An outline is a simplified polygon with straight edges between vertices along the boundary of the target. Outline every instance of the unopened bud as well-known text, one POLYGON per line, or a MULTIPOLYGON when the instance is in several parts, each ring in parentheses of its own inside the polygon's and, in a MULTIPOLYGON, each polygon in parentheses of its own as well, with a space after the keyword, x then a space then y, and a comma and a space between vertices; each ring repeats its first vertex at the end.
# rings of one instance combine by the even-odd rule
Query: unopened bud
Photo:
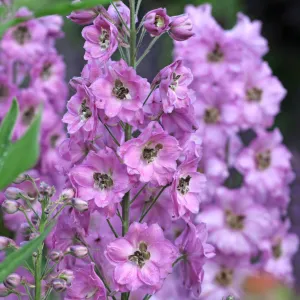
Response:
POLYGON ((78 258, 84 258, 88 253, 88 251, 87 247, 80 245, 74 245, 76 246, 72 246, 68 249, 70 249, 70 253, 74 256, 78 258))
POLYGON ((22 174, 18 176, 13 182, 16 184, 18 184, 23 183, 23 182, 28 180, 28 175, 26 174, 22 174))
POLYGON ((29 236, 32 232, 30 225, 27 223, 22 223, 20 227, 20 231, 23 236, 28 237, 29 237, 29 236))
POLYGON ((21 194, 24 193, 22 190, 14 187, 10 187, 6 189, 5 193, 5 197, 8 199, 12 200, 16 200, 20 199, 21 194))
POLYGON ((37 225, 39 221, 39 219, 37 215, 35 214, 33 214, 31 218, 31 221, 33 225, 37 225))
POLYGON ((38 237, 39 235, 39 233, 35 232, 34 232, 30 234, 29 239, 30 240, 32 240, 38 237))
POLYGON ((72 205, 74 208, 80 212, 84 212, 88 210, 88 202, 78 198, 73 198, 72 201, 72 205))
POLYGON ((17 212, 19 209, 20 205, 19 203, 12 200, 5 200, 2 204, 2 209, 5 213, 9 214, 13 214, 17 212))
POLYGON ((65 201, 67 200, 71 200, 74 197, 75 193, 73 189, 71 188, 66 188, 68 189, 64 189, 61 194, 60 198, 65 201))
POLYGON ((4 280, 3 284, 9 289, 14 289, 19 286, 21 282, 21 278, 18 274, 14 273, 11 274, 4 280))
POLYGON ((94 20, 97 16, 98 15, 96 11, 91 9, 89 10, 82 10, 74 11, 67 17, 75 23, 81 25, 87 25, 93 23, 94 20))
POLYGON ((65 280, 57 278, 52 281, 52 285, 53 289, 57 292, 64 292, 67 288, 67 282, 65 280))
POLYGON ((14 241, 6 237, 2 236, 0 236, 0 251, 3 250, 4 250, 10 246, 10 245, 14 245, 15 244, 14 241))
POLYGON ((66 281, 68 286, 70 285, 74 278, 74 274, 73 271, 69 270, 65 269, 67 270, 64 270, 60 273, 59 278, 64 280, 66 281))
POLYGON ((172 20, 170 24, 170 28, 169 33, 171 37, 172 38, 177 41, 184 41, 194 36, 193 30, 193 26, 192 22, 190 18, 187 14, 183 14, 183 15, 176 16, 172 18, 172 20))
POLYGON ((3 285, 5 284, 0 284, 0 297, 4 297, 8 296, 11 292, 3 285))
POLYGON ((56 191, 54 186, 51 186, 44 182, 41 182, 40 185, 40 192, 41 194, 46 196, 51 197, 55 194, 56 191))
POLYGON ((54 262, 58 262, 62 259, 64 255, 62 251, 59 251, 53 250, 49 255, 50 260, 54 262))

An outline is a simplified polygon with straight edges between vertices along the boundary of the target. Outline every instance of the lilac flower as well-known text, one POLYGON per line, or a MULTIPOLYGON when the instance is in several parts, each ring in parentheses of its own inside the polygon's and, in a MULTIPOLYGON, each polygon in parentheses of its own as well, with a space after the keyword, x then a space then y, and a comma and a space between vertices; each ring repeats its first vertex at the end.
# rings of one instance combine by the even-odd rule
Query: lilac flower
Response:
POLYGON ((168 135, 157 122, 151 122, 138 138, 133 139, 122 144, 119 150, 121 158, 122 158, 127 168, 129 174, 138 174, 141 182, 151 182, 162 186, 171 182, 177 167, 176 161, 179 157, 180 153, 178 142, 175 138, 168 135))
POLYGON ((191 161, 187 160, 181 164, 174 175, 174 179, 172 185, 172 189, 171 196, 174 208, 175 216, 177 218, 183 217, 188 218, 190 213, 195 214, 199 212, 199 207, 204 195, 204 191, 206 184, 206 180, 205 176, 197 171, 198 164, 198 160, 196 159, 191 161))
POLYGON ((133 291, 141 288, 146 289, 151 295, 160 288, 164 280, 172 270, 172 264, 178 255, 176 247, 169 241, 165 239, 162 229, 156 224, 149 226, 145 223, 133 223, 130 227, 128 233, 122 238, 118 238, 107 246, 106 253, 107 259, 115 266, 114 275, 114 279, 119 286, 120 290, 125 291, 133 291))
POLYGON ((170 28, 169 33, 171 37, 172 38, 177 41, 183 41, 187 40, 193 36, 194 36, 193 29, 193 25, 191 20, 187 14, 183 14, 183 15, 176 16, 171 18, 170 28))
POLYGON ((87 132, 89 132, 92 137, 95 134, 96 126, 98 118, 97 111, 95 104, 93 100, 93 96, 87 87, 83 85, 77 85, 77 92, 69 101, 67 105, 68 110, 64 116, 62 120, 63 122, 68 124, 68 131, 71 135, 75 133, 81 128, 87 132))
POLYGON ((67 290, 65 299, 69 300, 84 299, 107 300, 106 290, 105 286, 101 280, 95 272, 93 263, 85 266, 81 268, 76 268, 74 271, 74 278, 70 286, 67 290))
POLYGON ((271 221, 271 217, 268 212, 263 206, 253 203, 248 190, 231 190, 221 187, 217 190, 216 197, 217 205, 211 205, 207 207, 198 215, 196 220, 199 222, 206 222, 209 233, 209 241, 218 248, 218 250, 226 255, 248 255, 255 254, 261 242, 270 236, 271 221))
POLYGON ((43 54, 44 48, 44 44, 42 43, 46 41, 46 30, 42 24, 37 20, 31 20, 10 29, 6 32, 1 42, 1 49, 10 57, 16 57, 25 62, 33 62, 39 55, 43 54))
POLYGON ((250 18, 239 12, 238 17, 238 21, 234 28, 226 33, 239 42, 243 44, 244 48, 253 56, 261 57, 268 52, 268 43, 265 38, 261 36, 261 31, 262 23, 259 21, 255 21, 251 22, 250 18))
POLYGON ((87 156, 83 163, 73 168, 70 173, 70 178, 75 189, 77 189, 78 197, 84 200, 94 200, 96 207, 103 208, 120 202, 127 191, 130 190, 129 178, 126 171, 126 166, 121 164, 116 154, 109 148, 107 148, 96 152, 91 151, 87 156))
POLYGON ((183 282, 184 286, 188 289, 192 289, 195 296, 199 296, 201 292, 201 284, 203 280, 204 273, 203 268, 204 263, 206 263, 207 259, 211 258, 215 256, 214 247, 207 243, 208 233, 204 222, 196 226, 192 223, 188 223, 185 229, 181 235, 176 239, 175 243, 184 257, 182 262, 179 262, 181 270, 181 275, 183 282))
POLYGON ((82 32, 82 35, 86 41, 84 45, 84 48, 86 51, 84 58, 87 60, 94 59, 98 59, 103 62, 108 61, 111 56, 116 50, 118 46, 117 35, 118 37, 118 31, 116 27, 110 22, 103 17, 104 16, 99 15, 94 21, 92 25, 85 27, 82 32))
MULTIPOLYGON (((137 118, 143 117, 141 111, 143 103, 150 91, 149 82, 136 74, 136 72, 133 68, 128 66, 125 61, 121 60, 118 62, 113 62, 108 65, 107 75, 96 80, 90 87, 92 92, 96 98, 96 104, 98 108, 103 109, 106 115, 110 118, 118 116, 123 122, 131 123, 135 122, 137 118)), ((140 121, 142 122, 143 118, 140 121)))
POLYGON ((229 296, 232 296, 238 299, 243 296, 243 291, 242 287, 244 282, 249 274, 251 274, 251 270, 248 265, 246 265, 243 259, 238 259, 234 257, 225 257, 219 257, 219 259, 214 260, 209 260, 204 266, 204 276, 202 284, 202 292, 199 299, 204 300, 208 300, 225 299, 229 296))
POLYGON ((158 8, 147 13, 144 18, 144 27, 147 31, 149 33, 153 36, 159 36, 163 33, 167 31, 169 28, 170 21, 170 17, 167 14, 167 13, 166 9, 160 8, 158 8))
POLYGON ((276 190, 291 182, 293 178, 290 162, 291 154, 283 144, 282 146, 282 136, 279 130, 276 129, 272 132, 267 132, 262 130, 257 132, 258 136, 253 142, 238 155, 236 162, 236 166, 238 169, 244 176, 245 183, 250 187, 256 191, 262 196, 267 196, 268 193, 276 192, 276 190))
POLYGON ((153 80, 152 86, 159 85, 159 91, 164 113, 171 113, 175 107, 178 109, 188 107, 191 103, 191 91, 189 90, 189 86, 193 80, 193 76, 190 70, 183 66, 183 61, 179 60, 161 70, 157 76, 153 80))
POLYGON ((280 107, 280 103, 286 95, 286 91, 276 77, 272 76, 272 72, 267 63, 256 63, 252 62, 245 65, 245 84, 244 89, 241 90, 240 100, 241 114, 241 126, 244 128, 270 127, 274 121, 274 117, 279 113, 280 107))

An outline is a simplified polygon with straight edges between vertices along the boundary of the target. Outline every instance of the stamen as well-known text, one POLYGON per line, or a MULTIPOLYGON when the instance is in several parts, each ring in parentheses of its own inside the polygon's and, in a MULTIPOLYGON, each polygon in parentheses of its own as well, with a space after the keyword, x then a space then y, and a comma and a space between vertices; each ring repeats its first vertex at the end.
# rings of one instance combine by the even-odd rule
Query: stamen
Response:
POLYGON ((131 98, 129 91, 129 89, 124 86, 123 82, 118 79, 115 81, 115 85, 112 92, 113 92, 113 95, 117 97, 117 98, 121 100, 126 100, 124 99, 130 100, 131 98))
POLYGON ((147 163, 150 163, 154 161, 157 156, 159 151, 164 148, 162 144, 158 144, 153 148, 145 147, 142 154, 143 159, 147 161, 147 163))
POLYGON ((260 102, 262 99, 263 90, 255 87, 252 88, 247 90, 246 95, 248 101, 251 102, 260 102))
POLYGON ((31 39, 31 35, 29 31, 27 26, 21 25, 23 26, 19 26, 14 30, 13 35, 13 36, 17 42, 21 45, 23 45, 31 39))
POLYGON ((229 210, 228 209, 225 213, 226 218, 226 222, 228 226, 232 229, 237 230, 241 230, 244 228, 244 224, 245 216, 241 215, 237 215, 232 212, 229 210))
POLYGON ((230 268, 223 267, 220 272, 219 272, 215 278, 215 281, 220 285, 223 287, 226 287, 232 284, 233 278, 233 270, 229 269, 230 268))
POLYGON ((218 122, 219 120, 220 114, 218 109, 216 108, 209 108, 208 110, 207 108, 204 115, 204 119, 205 123, 210 124, 214 124, 218 122))
POLYGON ((189 185, 191 178, 192 177, 188 175, 186 178, 180 178, 179 183, 177 187, 177 190, 183 195, 187 194, 189 191, 189 185))
POLYGON ((94 179, 94 185, 102 190, 108 189, 112 187, 114 183, 112 179, 109 175, 100 173, 94 173, 93 177, 94 179))
POLYGON ((224 53, 223 53, 219 44, 217 42, 215 46, 215 47, 212 52, 208 53, 207 57, 208 61, 215 63, 223 61, 224 57, 224 53))
POLYGON ((85 99, 84 99, 81 105, 79 110, 79 114, 81 118, 81 120, 85 121, 85 120, 89 119, 92 115, 92 113, 89 107, 89 106, 85 105, 87 104, 87 100, 85 99))
POLYGON ((256 165, 258 169, 262 171, 265 170, 270 167, 271 163, 271 152, 272 151, 268 150, 264 152, 262 152, 257 154, 255 159, 256 161, 256 165))

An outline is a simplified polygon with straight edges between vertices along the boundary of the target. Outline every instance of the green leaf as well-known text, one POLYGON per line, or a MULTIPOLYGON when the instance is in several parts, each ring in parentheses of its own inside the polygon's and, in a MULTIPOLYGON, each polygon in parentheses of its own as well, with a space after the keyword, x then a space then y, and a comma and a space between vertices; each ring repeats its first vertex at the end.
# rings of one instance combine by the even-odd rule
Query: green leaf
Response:
POLYGON ((52 228, 50 225, 40 236, 33 240, 29 242, 25 245, 16 251, 15 251, 7 256, 5 260, 0 264, 0 282, 3 282, 6 278, 7 276, 13 272, 27 260, 32 254, 43 242, 47 236, 50 232, 52 228))
POLYGON ((13 130, 15 125, 19 110, 17 101, 14 99, 10 108, 4 119, 1 124, 0 131, 0 169, 1 167, 3 162, 3 158, 6 154, 7 150, 11 144, 11 138, 13 130))
POLYGON ((41 108, 39 112, 33 121, 26 133, 17 141, 11 145, 7 150, 5 157, 0 158, 0 166, 3 165, 0 169, 0 190, 1 190, 11 183, 18 175, 31 168, 35 165, 37 160, 39 156, 40 145, 39 144, 39 135, 41 119, 41 108))
MULTIPOLYGON (((96 6, 105 4, 110 3, 110 0, 84 0, 86 1, 72 3, 63 1, 51 1, 51 4, 49 4, 49 1, 43 1, 45 0, 39 1, 24 0, 22 1, 18 1, 20 6, 29 6, 34 14, 34 17, 38 18, 49 15, 60 15, 65 16, 69 14, 75 10, 87 9, 92 8, 96 6), (41 1, 45 5, 41 5, 41 1), (30 2, 35 2, 31 4, 30 2)), ((25 19, 20 18, 16 19, 12 19, 5 23, 0 26, 0 37, 2 37, 6 30, 13 26, 23 22, 25 19)))

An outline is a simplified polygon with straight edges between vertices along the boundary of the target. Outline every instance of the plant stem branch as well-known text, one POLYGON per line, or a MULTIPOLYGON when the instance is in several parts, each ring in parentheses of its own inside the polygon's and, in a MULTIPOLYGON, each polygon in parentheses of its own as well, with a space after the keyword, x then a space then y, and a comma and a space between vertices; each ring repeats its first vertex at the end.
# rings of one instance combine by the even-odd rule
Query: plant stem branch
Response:
POLYGON ((133 204, 134 202, 139 196, 146 187, 148 184, 147 182, 139 191, 130 202, 130 204, 133 204))
POLYGON ((149 53, 150 51, 158 40, 162 35, 158 36, 155 36, 157 37, 153 38, 149 45, 142 55, 138 60, 136 65, 138 66, 149 53))
POLYGON ((119 237, 117 233, 111 223, 109 219, 107 219, 107 222, 111 230, 116 238, 118 238, 119 237))
POLYGON ((161 195, 168 186, 169 188, 169 185, 165 185, 167 186, 162 187, 159 193, 158 194, 153 200, 150 205, 142 215, 140 218, 139 222, 142 222, 143 220, 155 204, 161 195))

